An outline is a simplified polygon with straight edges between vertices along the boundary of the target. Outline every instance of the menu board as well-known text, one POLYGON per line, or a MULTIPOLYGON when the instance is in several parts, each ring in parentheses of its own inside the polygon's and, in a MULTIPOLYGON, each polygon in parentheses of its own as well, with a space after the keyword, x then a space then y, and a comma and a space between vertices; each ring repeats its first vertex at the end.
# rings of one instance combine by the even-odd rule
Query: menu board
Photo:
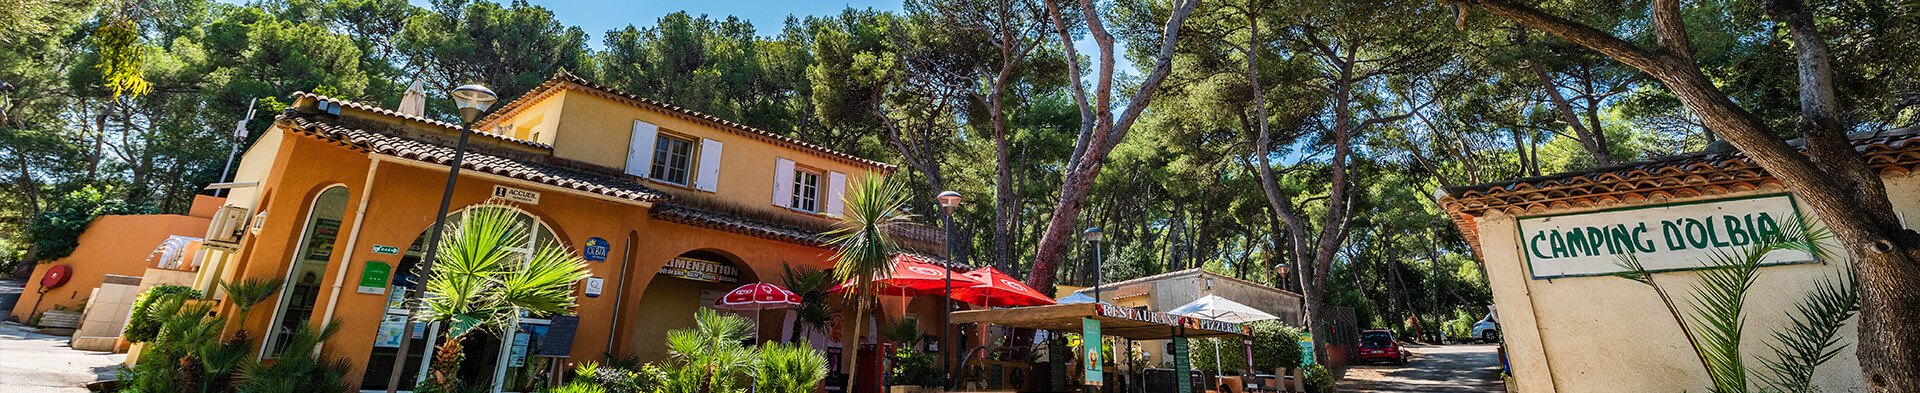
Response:
POLYGON ((535 355, 545 357, 569 357, 571 348, 580 318, 576 316, 554 316, 544 335, 540 338, 535 355))

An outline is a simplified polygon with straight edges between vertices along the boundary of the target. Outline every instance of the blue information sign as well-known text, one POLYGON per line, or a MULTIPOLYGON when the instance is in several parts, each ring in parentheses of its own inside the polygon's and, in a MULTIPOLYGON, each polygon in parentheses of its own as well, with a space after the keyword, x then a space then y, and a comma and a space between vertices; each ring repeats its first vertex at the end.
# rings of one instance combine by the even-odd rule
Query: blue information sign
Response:
POLYGON ((597 237, 593 237, 588 239, 583 249, 583 258, 587 261, 600 262, 606 260, 610 249, 609 243, 604 239, 597 237))

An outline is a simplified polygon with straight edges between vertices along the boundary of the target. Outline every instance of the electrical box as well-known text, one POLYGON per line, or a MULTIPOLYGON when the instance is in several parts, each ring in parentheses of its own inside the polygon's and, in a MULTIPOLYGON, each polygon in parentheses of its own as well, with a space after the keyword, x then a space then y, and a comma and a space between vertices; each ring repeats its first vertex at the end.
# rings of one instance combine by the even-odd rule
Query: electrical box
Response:
POLYGON ((227 205, 216 211, 211 220, 205 239, 205 244, 210 247, 233 250, 238 248, 242 239, 247 232, 250 219, 249 209, 237 206, 227 205))

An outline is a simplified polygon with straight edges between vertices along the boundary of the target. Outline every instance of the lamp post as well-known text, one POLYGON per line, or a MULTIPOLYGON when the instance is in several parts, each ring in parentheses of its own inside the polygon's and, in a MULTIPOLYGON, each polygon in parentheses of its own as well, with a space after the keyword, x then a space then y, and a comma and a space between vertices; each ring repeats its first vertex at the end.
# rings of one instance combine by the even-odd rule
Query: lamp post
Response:
POLYGON ((1093 227, 1083 231, 1083 237, 1087 242, 1092 243, 1094 250, 1094 272, 1095 284, 1093 288, 1093 298, 1096 304, 1101 302, 1101 287, 1104 278, 1100 251, 1100 244, 1103 238, 1103 233, 1101 229, 1097 227, 1093 227))
MULTIPOLYGON (((944 335, 942 339, 942 347, 947 351, 947 358, 943 363, 943 367, 947 369, 947 390, 951 391, 955 387, 956 371, 953 366, 958 360, 955 355, 958 350, 954 345, 952 338, 954 331, 951 322, 951 315, 953 308, 952 289, 952 268, 945 268, 946 275, 945 279, 946 293, 945 305, 943 313, 944 335)), ((954 191, 945 191, 937 195, 938 202, 944 213, 944 224, 946 231, 946 238, 947 256, 949 260, 964 265, 964 259, 959 257, 958 248, 953 241, 957 232, 953 219, 954 212, 964 199, 962 195, 954 191)))
MULTIPOLYGON (((484 113, 499 97, 488 88, 477 84, 468 84, 456 88, 450 93, 463 120, 460 136, 456 145, 449 172, 434 224, 430 229, 424 256, 417 268, 420 272, 417 276, 414 290, 405 306, 410 308, 417 303, 424 292, 424 284, 430 276, 432 267, 437 257, 437 251, 444 224, 447 216, 469 138, 472 133, 472 123, 484 113)), ((387 393, 396 393, 411 345, 414 327, 413 316, 409 311, 407 322, 404 326, 393 365, 388 378, 387 393)), ((431 358, 423 357, 423 362, 430 362, 431 358)))

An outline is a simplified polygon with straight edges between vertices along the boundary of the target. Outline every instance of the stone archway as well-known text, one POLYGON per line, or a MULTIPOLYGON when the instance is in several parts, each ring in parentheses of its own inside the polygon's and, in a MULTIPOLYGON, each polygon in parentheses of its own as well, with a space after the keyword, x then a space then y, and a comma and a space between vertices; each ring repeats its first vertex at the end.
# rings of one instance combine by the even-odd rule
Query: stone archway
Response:
MULTIPOLYGON (((643 361, 659 361, 669 358, 665 347, 667 332, 678 329, 689 328, 694 325, 694 314, 731 290, 745 284, 762 281, 763 277, 752 270, 750 266, 731 253, 715 249, 698 249, 681 253, 665 263, 658 272, 641 272, 641 276, 651 273, 641 298, 626 311, 632 311, 630 319, 634 321, 630 333, 631 355, 643 361)), ((762 333, 778 329, 776 322, 767 322, 775 326, 761 329, 762 333)), ((779 314, 772 310, 769 315, 779 314)))

